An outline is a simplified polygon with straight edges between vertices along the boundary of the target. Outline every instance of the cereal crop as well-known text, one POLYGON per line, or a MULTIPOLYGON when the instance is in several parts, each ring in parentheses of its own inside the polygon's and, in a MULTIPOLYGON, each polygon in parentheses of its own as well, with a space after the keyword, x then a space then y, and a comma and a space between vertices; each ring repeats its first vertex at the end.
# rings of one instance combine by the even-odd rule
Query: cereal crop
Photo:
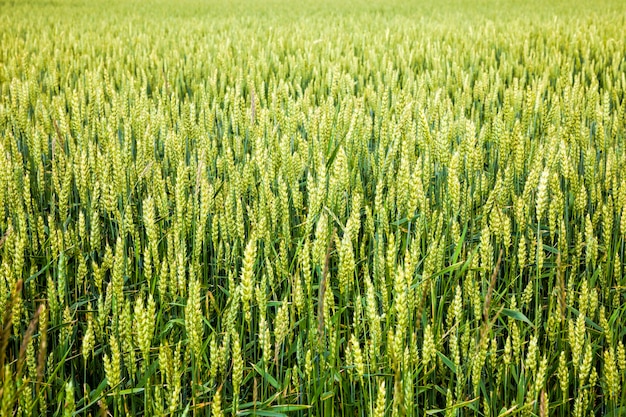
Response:
POLYGON ((0 1, 0 416, 286 416, 626 416, 626 4, 618 0, 530 1, 322 0, 130 1, 0 1))

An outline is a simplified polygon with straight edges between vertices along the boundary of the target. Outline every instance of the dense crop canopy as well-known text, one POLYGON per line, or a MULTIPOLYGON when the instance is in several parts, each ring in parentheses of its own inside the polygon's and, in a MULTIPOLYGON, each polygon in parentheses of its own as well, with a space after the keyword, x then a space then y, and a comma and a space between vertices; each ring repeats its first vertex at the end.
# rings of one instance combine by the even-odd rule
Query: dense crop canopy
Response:
POLYGON ((582 2, 451 1, 440 4, 404 1, 288 2, 281 0, 218 2, 90 2, 62 1, 0 2, 0 353, 0 415, 226 415, 534 415, 622 415, 626 409, 626 49, 626 11, 622 2, 605 0, 592 8, 582 2))

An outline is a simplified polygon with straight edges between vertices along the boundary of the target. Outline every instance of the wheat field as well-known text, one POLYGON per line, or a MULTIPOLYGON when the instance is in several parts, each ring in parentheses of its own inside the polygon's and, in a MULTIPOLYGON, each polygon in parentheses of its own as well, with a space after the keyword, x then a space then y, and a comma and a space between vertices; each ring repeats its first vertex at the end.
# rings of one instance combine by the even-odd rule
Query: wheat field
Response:
POLYGON ((626 406, 626 4, 616 0, 558 2, 382 0, 314 1, 252 0, 113 1, 0 1, 0 416, 430 416, 624 416, 626 406))

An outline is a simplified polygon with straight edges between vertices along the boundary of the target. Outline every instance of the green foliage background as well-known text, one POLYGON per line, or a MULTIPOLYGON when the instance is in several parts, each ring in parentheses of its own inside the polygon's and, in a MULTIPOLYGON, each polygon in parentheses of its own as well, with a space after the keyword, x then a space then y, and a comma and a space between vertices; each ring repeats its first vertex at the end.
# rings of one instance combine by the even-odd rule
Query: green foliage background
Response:
POLYGON ((0 1, 0 313, 0 415, 363 415, 623 415, 626 411, 625 292, 626 190, 626 3, 619 1, 303 1, 58 1, 0 1))

